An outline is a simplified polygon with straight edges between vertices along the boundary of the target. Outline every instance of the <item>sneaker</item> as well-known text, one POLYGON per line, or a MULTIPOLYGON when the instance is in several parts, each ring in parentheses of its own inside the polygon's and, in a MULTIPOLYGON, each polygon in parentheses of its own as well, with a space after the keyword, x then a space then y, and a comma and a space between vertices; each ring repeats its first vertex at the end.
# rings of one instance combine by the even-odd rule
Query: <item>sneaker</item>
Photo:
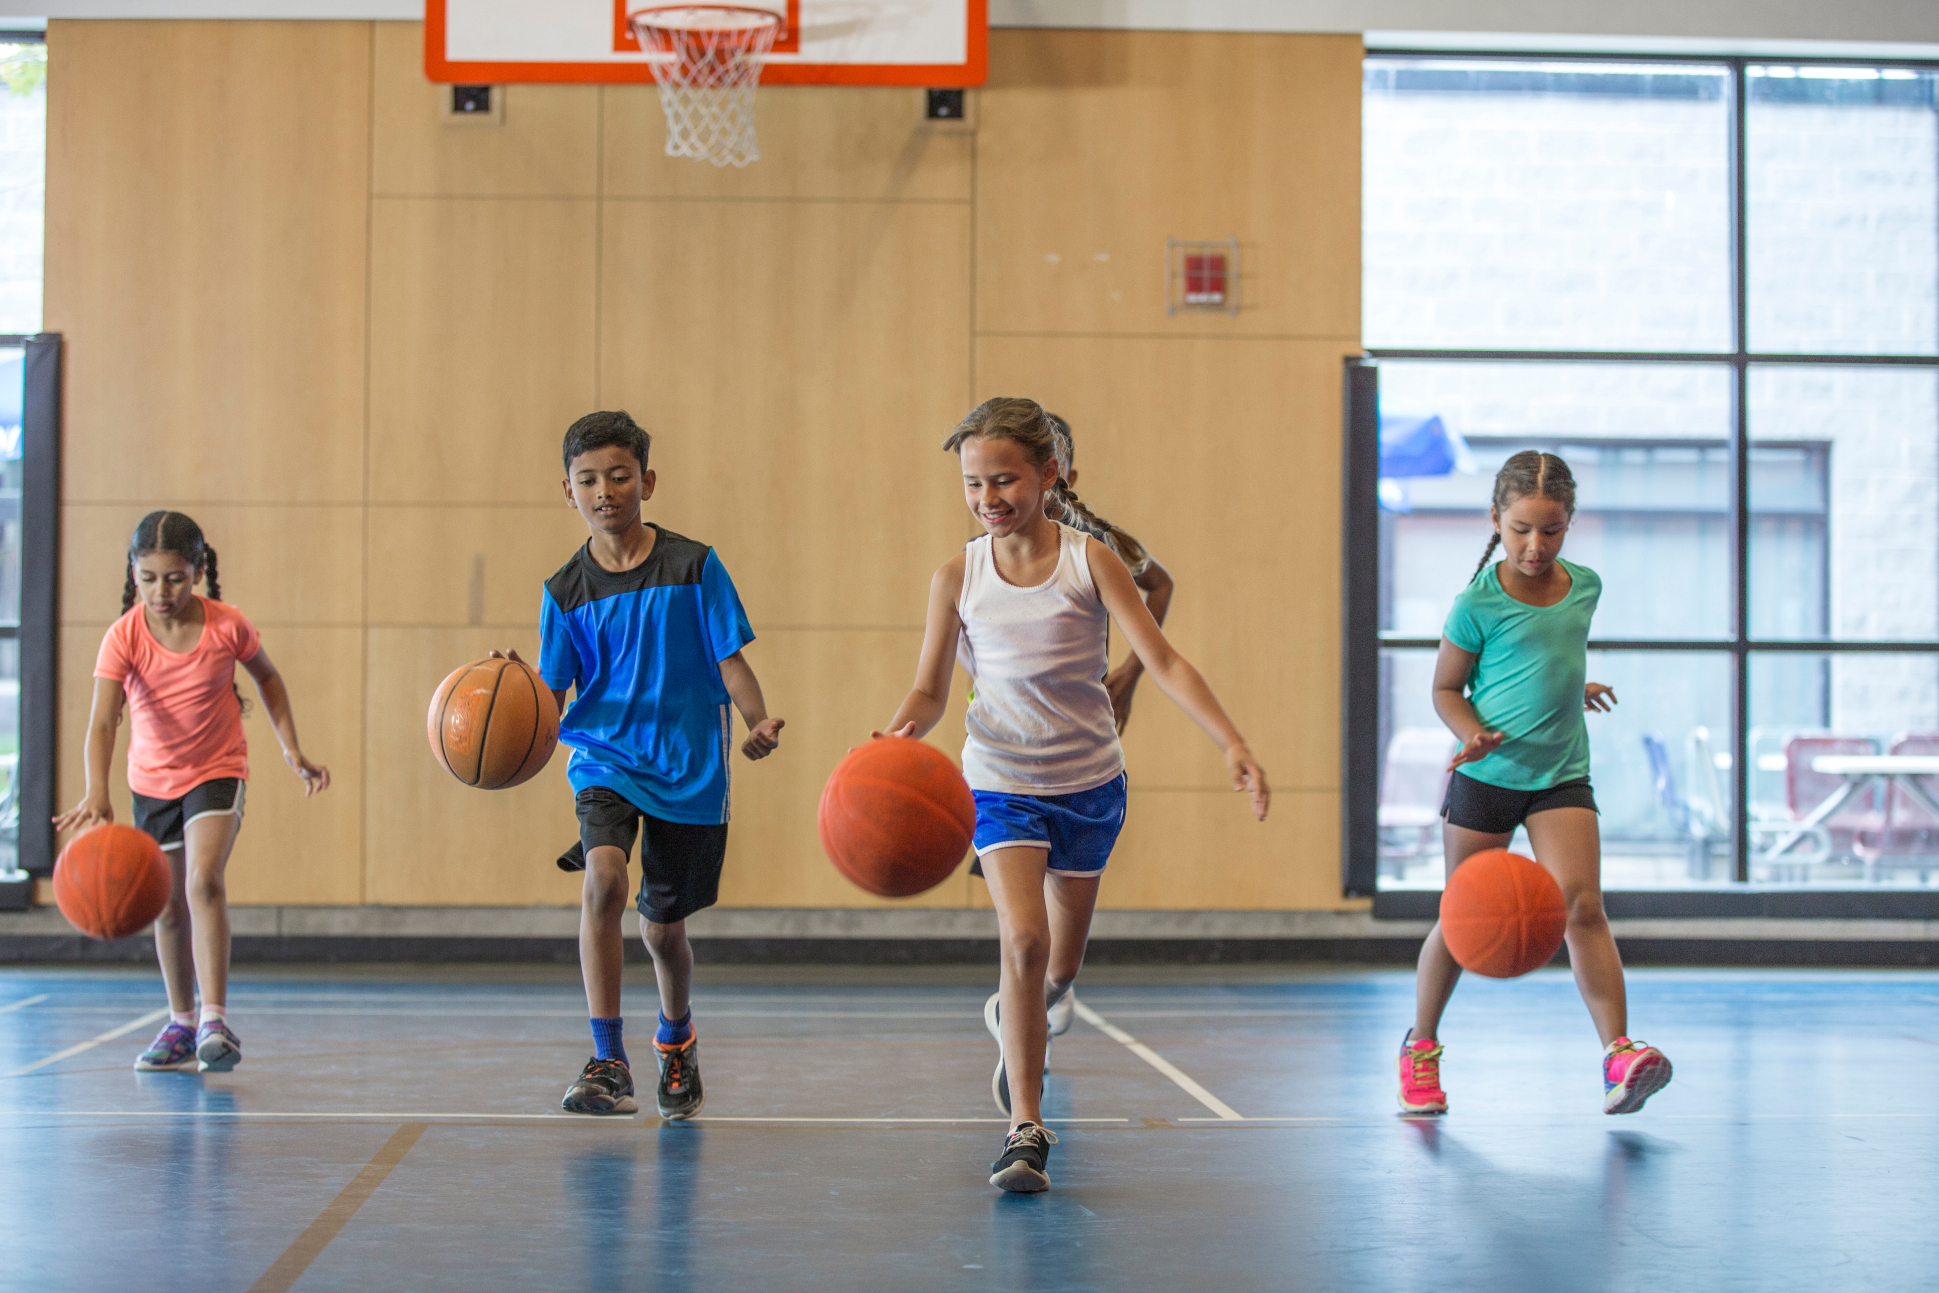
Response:
POLYGON ((995 1041, 1001 1044, 999 1011, 1000 1005, 1000 993, 992 993, 985 1002, 983 1010, 983 1017, 986 1029, 995 1041))
POLYGON ((1672 1066, 1662 1052, 1646 1044, 1623 1037, 1613 1042, 1605 1053, 1603 1071, 1605 1091, 1604 1112, 1611 1115, 1632 1113, 1640 1110, 1648 1098, 1668 1084, 1672 1076, 1672 1066))
POLYGON ((1074 988, 1068 990, 1056 1003, 1049 1007, 1047 1013, 1050 1035, 1055 1036, 1068 1032, 1074 1022, 1076 1001, 1074 988))
POLYGON ((656 1103, 660 1118, 679 1121, 698 1115, 704 1104, 704 1090, 697 1062, 697 1035, 691 1034, 686 1042, 676 1045, 654 1043, 659 1063, 659 1080, 656 1092, 656 1103))
POLYGON ((638 1109, 629 1067, 621 1060, 594 1058, 589 1060, 578 1079, 570 1086, 561 1103, 562 1109, 570 1113, 594 1115, 622 1115, 635 1113, 638 1109))
POLYGON ((991 1165, 990 1184, 1007 1192, 1028 1193, 1046 1191, 1051 1183, 1046 1170, 1050 1146, 1056 1144, 1058 1139, 1054 1133, 1036 1123, 1026 1122, 1014 1128, 1007 1135, 1001 1157, 991 1165))
POLYGON ((1448 1111, 1446 1097, 1440 1086, 1439 1063, 1444 1048, 1433 1039, 1412 1039, 1410 1029, 1399 1055, 1399 1105, 1404 1114, 1444 1114, 1448 1111))
POLYGON ((235 1068, 242 1057, 238 1039, 222 1019, 205 1021, 196 1032, 195 1053, 198 1070, 202 1072, 226 1072, 235 1068))
POLYGON ((188 1026, 170 1021, 134 1062, 134 1070, 145 1072, 179 1071, 194 1067, 197 1060, 197 1031, 188 1026))
POLYGON ((1011 1115, 1010 1099, 1005 1062, 1000 1054, 992 1079, 992 1096, 1001 1113, 1007 1118, 1011 1115))
POLYGON ((583 872, 586 868, 585 855, 582 841, 575 840, 573 844, 556 859, 556 864, 560 870, 568 873, 583 872))

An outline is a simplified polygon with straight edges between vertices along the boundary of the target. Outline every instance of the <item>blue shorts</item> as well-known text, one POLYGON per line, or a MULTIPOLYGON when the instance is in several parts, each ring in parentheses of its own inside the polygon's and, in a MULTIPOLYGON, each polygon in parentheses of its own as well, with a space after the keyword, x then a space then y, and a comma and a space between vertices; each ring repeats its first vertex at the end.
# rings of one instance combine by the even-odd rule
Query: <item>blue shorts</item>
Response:
POLYGON ((1123 773, 1103 786, 1072 794, 1041 796, 974 790, 976 821, 973 843, 978 857, 1004 847, 1031 847, 1049 850, 1048 867, 1054 871, 1096 875, 1104 869, 1124 822, 1127 797, 1127 778, 1123 773))

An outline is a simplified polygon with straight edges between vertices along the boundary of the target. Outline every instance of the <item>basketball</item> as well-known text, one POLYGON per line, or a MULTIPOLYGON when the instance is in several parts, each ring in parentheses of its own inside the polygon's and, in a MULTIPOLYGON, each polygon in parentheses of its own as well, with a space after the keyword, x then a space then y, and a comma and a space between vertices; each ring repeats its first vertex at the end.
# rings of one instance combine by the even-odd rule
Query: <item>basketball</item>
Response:
POLYGON ((72 839, 58 857, 51 884, 59 911, 78 930, 93 939, 110 940, 133 936, 154 922, 166 906, 170 889, 170 871, 162 849, 152 837, 133 826, 109 823, 93 827, 72 839))
POLYGON ((489 658, 459 667, 440 684, 431 700, 428 716, 428 736, 434 756, 454 777, 467 786, 491 790, 518 786, 537 774, 547 763, 558 743, 559 711, 550 689, 529 665, 507 659, 489 658))
POLYGON ((943 752, 918 740, 903 738, 874 739, 850 751, 832 773, 819 804, 818 822, 821 845, 838 870, 860 888, 882 897, 908 897, 932 888, 953 873, 971 844, 976 816, 972 794, 957 767, 943 752))
POLYGON ((1449 950, 1462 968, 1493 978, 1516 978, 1549 963, 1563 943, 1567 912, 1561 890, 1549 873, 1532 859, 1499 848, 1480 852, 1463 861, 1449 877, 1440 905, 1440 928, 1449 950))

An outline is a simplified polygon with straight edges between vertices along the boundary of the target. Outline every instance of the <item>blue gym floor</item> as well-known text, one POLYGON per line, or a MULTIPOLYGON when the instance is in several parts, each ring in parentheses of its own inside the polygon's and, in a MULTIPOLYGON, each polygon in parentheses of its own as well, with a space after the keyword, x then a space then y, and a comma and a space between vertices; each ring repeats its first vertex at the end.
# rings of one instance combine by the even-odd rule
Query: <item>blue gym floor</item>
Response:
MULTIPOLYGON (((987 973, 702 968, 695 1012, 709 1103, 697 1123, 571 1118, 556 1105, 590 1050, 576 975, 549 968, 264 971, 244 966, 229 1002, 246 1061, 230 1075, 134 1074, 131 1061, 156 1030, 160 988, 152 973, 0 970, 0 1289, 286 1289, 1377 1290, 1934 1289, 1939 1279, 1939 973, 1633 971, 1633 1030, 1673 1058, 1676 1080, 1638 1116, 1602 1116, 1595 1038, 1566 971, 1461 986, 1443 1032, 1451 1116, 1429 1121, 1394 1116, 1394 1054, 1411 1016, 1411 974, 1388 971, 1094 971, 1079 984, 1089 1018, 1055 1044, 1046 1114, 1059 1136, 1047 1195, 1003 1196, 985 1183, 1004 1128, 987 1092, 996 1049, 980 1023, 987 973)), ((650 1019, 651 988, 629 978, 629 1011, 650 1019)))

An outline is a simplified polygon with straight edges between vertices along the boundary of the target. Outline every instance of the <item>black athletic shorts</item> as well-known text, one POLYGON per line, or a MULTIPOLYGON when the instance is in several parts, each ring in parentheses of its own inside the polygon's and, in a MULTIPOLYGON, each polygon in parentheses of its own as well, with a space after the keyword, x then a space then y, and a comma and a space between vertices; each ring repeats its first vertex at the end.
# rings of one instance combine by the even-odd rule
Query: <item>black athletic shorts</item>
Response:
POLYGON ((567 867, 568 858, 559 859, 563 869, 583 869, 584 854, 596 847, 613 846, 630 856, 636 833, 643 833, 640 852, 642 879, 636 905, 641 914, 656 924, 675 923, 716 903, 728 832, 727 824, 693 824, 669 822, 642 811, 618 793, 604 787, 589 787, 576 795, 582 850, 577 867, 567 867))
POLYGON ((188 823, 202 817, 232 814, 240 819, 243 813, 246 783, 243 778, 225 777, 200 783, 177 799, 160 799, 133 794, 136 827, 151 836, 165 850, 184 848, 185 828, 188 823))
POLYGON ((1589 779, 1584 777, 1534 791, 1513 790, 1484 783, 1457 770, 1449 779, 1441 814, 1449 824, 1471 830, 1494 834, 1510 834, 1531 815, 1550 809, 1575 807, 1598 811, 1589 779))

